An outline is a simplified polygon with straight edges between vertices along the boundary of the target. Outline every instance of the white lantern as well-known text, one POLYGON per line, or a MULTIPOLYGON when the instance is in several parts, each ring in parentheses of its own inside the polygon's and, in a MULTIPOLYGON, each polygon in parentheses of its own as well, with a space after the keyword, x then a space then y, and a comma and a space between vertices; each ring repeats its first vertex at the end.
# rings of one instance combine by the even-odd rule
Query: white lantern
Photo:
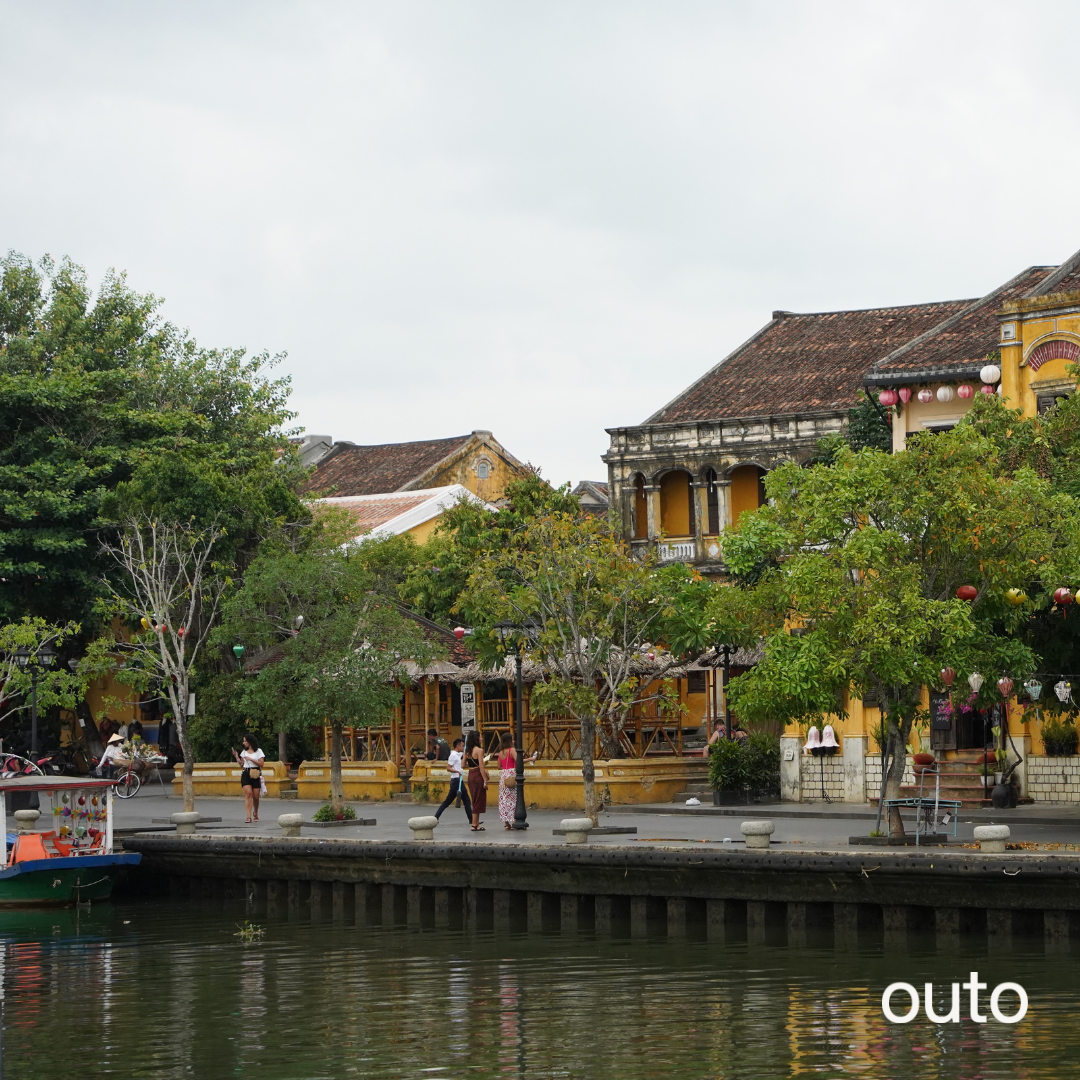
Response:
POLYGON ((934 395, 932 389, 925 387, 918 392, 918 399, 921 403, 926 404, 930 403, 933 399, 934 395))
POLYGON ((1001 374, 999 367, 993 364, 988 364, 983 366, 980 372, 980 377, 982 382, 988 384, 992 384, 996 383, 1000 380, 1001 374))
POLYGON ((967 679, 972 692, 977 694, 981 688, 984 682, 983 676, 977 672, 972 672, 967 679))
POLYGON ((1071 693, 1071 683, 1065 680, 1060 680, 1054 687, 1055 692, 1060 701, 1063 703, 1069 700, 1071 693))
POLYGON ((954 392, 951 386, 943 385, 938 388, 936 394, 937 399, 939 402, 946 403, 950 402, 954 396, 954 392))

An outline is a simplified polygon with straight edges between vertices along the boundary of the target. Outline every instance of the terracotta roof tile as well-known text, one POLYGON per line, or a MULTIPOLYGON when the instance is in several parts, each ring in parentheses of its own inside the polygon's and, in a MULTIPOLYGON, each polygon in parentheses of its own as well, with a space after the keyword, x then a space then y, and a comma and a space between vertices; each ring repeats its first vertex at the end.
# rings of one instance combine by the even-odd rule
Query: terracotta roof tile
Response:
POLYGON ((354 516, 356 523, 356 536, 360 536, 375 529, 408 510, 420 505, 431 498, 431 490, 421 490, 416 492, 390 493, 374 498, 339 498, 334 500, 333 505, 347 510, 354 516))
POLYGON ((969 299, 915 305, 807 314, 776 312, 773 321, 644 423, 648 424, 693 421, 737 417, 835 411, 852 407, 867 373, 875 361, 973 303, 969 299))
POLYGON ((421 478, 425 473, 451 454, 465 446, 474 437, 471 433, 460 437, 404 443, 359 446, 346 442, 335 443, 332 449, 319 463, 306 489, 341 496, 375 494, 400 491, 421 478))

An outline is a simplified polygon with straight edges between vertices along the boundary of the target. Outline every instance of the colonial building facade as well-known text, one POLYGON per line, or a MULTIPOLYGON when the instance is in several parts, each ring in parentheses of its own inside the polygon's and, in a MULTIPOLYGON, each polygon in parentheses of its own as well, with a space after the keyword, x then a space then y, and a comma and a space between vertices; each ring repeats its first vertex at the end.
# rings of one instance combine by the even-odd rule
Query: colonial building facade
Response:
POLYGON ((952 427, 969 407, 976 388, 987 384, 1030 413, 1076 388, 1065 368, 1080 356, 1080 252, 1060 266, 1030 267, 985 297, 905 306, 806 314, 777 311, 765 327, 640 425, 607 429, 611 440, 607 455, 611 512, 625 537, 635 548, 655 544, 662 559, 692 562, 705 574, 723 573, 719 535, 764 500, 764 474, 783 462, 807 463, 822 436, 842 432, 862 390, 877 399, 882 391, 899 387, 891 412, 895 449, 902 449, 908 431, 952 427), (983 368, 999 368, 999 382, 981 384, 983 368))

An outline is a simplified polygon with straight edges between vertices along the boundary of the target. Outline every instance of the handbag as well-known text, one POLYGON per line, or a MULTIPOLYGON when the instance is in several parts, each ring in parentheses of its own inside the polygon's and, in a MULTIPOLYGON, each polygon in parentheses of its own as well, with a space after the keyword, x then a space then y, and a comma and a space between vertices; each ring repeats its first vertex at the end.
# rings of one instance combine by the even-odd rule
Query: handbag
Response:
POLYGON ((251 767, 248 770, 249 778, 257 780, 261 779, 262 771, 260 767, 251 767))

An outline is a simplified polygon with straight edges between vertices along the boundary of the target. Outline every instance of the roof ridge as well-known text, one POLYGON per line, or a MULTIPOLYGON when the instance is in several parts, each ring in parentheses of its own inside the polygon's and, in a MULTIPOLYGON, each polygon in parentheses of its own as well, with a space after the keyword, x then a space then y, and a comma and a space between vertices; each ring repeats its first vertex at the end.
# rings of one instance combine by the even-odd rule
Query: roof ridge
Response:
POLYGON ((1025 298, 1052 294, 1057 284, 1080 266, 1080 251, 1077 251, 1060 265, 1052 269, 1050 273, 1035 286, 1024 294, 1025 298))
POLYGON ((871 365, 871 371, 884 366, 955 325, 969 314, 976 310, 1020 281, 1039 267, 1032 265, 987 294, 972 301, 968 305, 928 330, 895 349, 871 365))
POLYGON ((952 305, 958 303, 968 303, 975 302, 964 297, 955 299, 931 301, 907 304, 886 305, 854 309, 842 309, 814 312, 794 312, 780 309, 774 312, 773 322, 778 321, 777 316, 781 318, 796 317, 819 317, 840 314, 863 314, 868 313, 952 305))

